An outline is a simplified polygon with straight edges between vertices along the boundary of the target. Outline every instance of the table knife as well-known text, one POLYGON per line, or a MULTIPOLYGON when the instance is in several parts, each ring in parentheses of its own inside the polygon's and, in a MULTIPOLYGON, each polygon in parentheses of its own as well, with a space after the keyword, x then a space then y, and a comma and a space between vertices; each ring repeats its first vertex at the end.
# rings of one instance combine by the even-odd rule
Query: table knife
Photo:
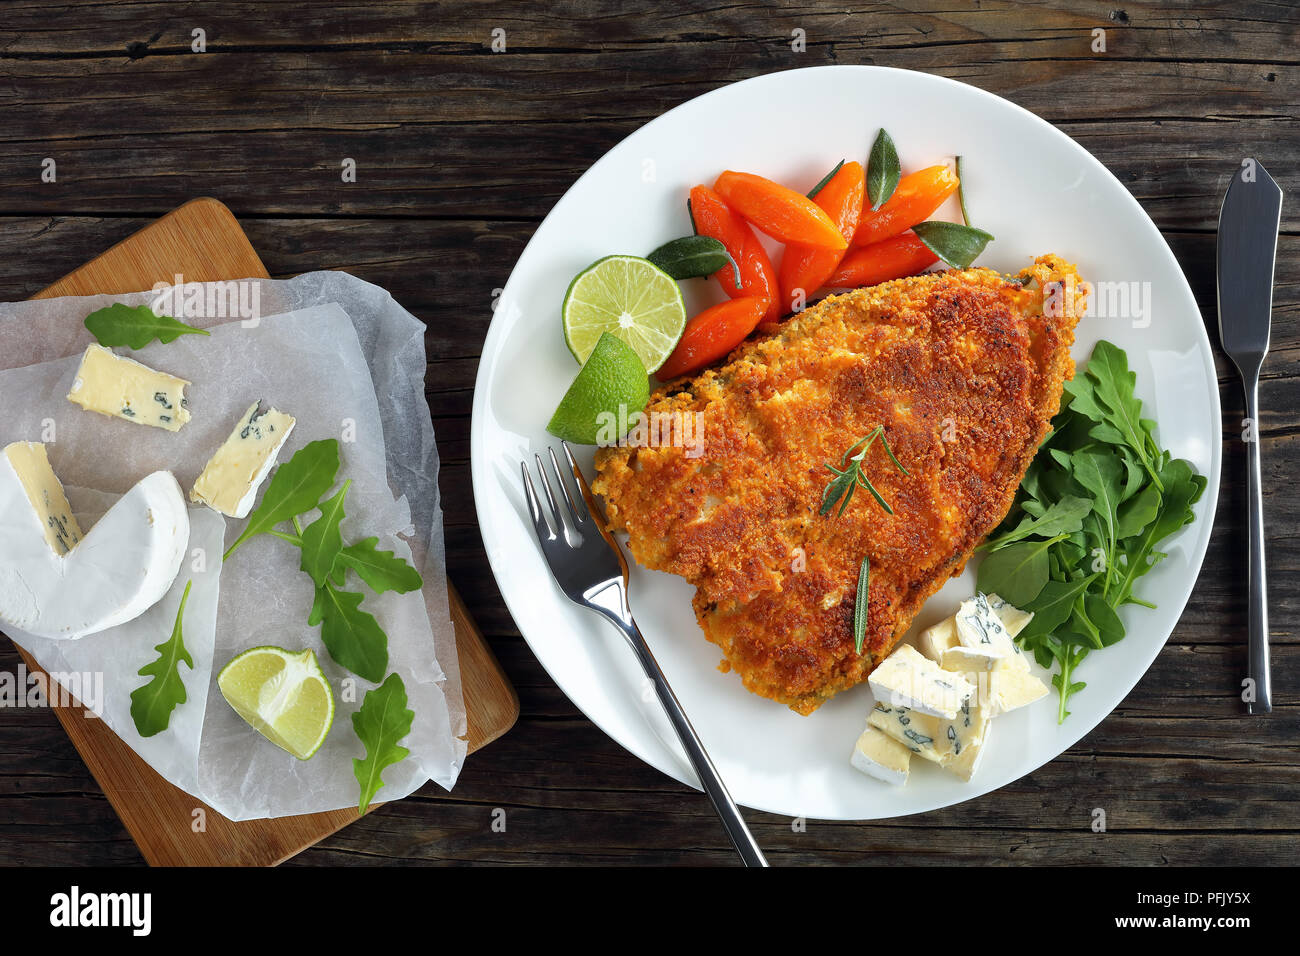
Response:
POLYGON ((1271 698, 1261 480, 1258 393, 1259 372, 1269 346, 1274 270, 1283 192, 1259 162, 1247 158, 1233 177, 1221 208, 1217 246, 1217 299, 1220 337, 1225 352, 1234 362, 1244 383, 1246 420, 1242 433, 1247 436, 1248 610, 1248 673, 1253 683, 1253 695, 1247 694, 1247 710, 1250 714, 1271 712, 1271 698))

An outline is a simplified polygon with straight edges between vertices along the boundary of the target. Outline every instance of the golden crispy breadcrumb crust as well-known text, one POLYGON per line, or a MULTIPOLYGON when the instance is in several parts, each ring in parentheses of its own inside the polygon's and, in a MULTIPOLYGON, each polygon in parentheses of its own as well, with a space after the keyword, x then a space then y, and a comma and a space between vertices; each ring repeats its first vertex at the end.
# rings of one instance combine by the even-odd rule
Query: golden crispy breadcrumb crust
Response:
POLYGON ((719 367, 665 384, 653 393, 646 413, 702 413, 704 451, 694 458, 684 447, 610 447, 597 451, 595 491, 604 497, 609 525, 630 535, 631 553, 644 566, 681 575, 697 587, 694 608, 705 634, 725 655, 720 669, 737 671, 747 689, 808 715, 836 692, 859 684, 892 649, 928 597, 962 569, 977 544, 1001 522, 1059 404, 1063 382, 1074 375, 1069 350, 1084 303, 1081 289, 1064 301, 1073 308, 1044 310, 1044 289, 1078 286, 1076 267, 1048 254, 1013 281, 986 269, 930 273, 828 298, 792 318, 766 336, 744 343, 719 367), (863 472, 894 510, 890 516, 862 489, 842 516, 819 514, 824 488, 847 448, 879 424, 907 475, 896 470, 877 440, 863 461, 863 472), (864 555, 870 558, 869 612, 863 654, 855 653, 853 623, 859 567, 864 555))

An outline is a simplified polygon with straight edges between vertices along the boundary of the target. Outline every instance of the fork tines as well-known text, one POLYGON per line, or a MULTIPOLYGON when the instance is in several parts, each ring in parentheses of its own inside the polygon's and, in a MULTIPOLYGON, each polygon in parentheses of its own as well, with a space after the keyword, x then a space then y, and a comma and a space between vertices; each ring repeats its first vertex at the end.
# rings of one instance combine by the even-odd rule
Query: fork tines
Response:
MULTIPOLYGON (((549 523, 542 510, 526 461, 521 461, 521 469, 528 503, 538 537, 544 541, 554 541, 561 532, 570 547, 576 547, 578 543, 571 534, 557 501, 550 478, 539 454, 534 456, 554 524, 549 523)), ((547 448, 554 475, 573 521, 574 529, 580 533, 584 525, 591 517, 583 489, 579 487, 576 500, 552 447, 547 448)), ((574 481, 581 481, 577 464, 566 443, 562 444, 574 481)))

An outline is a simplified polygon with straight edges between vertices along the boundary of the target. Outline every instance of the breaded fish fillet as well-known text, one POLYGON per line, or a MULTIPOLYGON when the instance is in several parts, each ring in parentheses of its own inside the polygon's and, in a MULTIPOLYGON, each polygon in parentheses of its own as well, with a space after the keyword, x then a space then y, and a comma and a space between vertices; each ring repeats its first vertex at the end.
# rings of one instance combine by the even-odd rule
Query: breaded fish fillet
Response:
POLYGON ((1063 381, 1074 375, 1069 350, 1084 301, 1075 266, 1047 254, 1014 280, 984 269, 931 273, 830 297, 790 319, 767 337, 744 343, 718 368, 668 383, 653 393, 646 413, 702 413, 703 453, 680 447, 608 447, 597 451, 595 491, 604 497, 610 526, 629 533, 631 552, 642 565, 683 576, 697 588, 694 608, 704 633, 725 654, 720 669, 737 671, 747 689, 808 715, 835 693, 860 683, 892 649, 928 597, 962 570, 976 545, 1001 522, 1059 404, 1063 381), (877 440, 863 460, 863 473, 894 510, 890 516, 861 488, 843 515, 819 513, 826 486, 847 448, 879 425, 907 475, 898 472, 877 440), (870 558, 869 611, 863 653, 855 653, 853 625, 859 568, 864 555, 870 558), (1045 288, 1057 293, 1044 313, 1045 288))

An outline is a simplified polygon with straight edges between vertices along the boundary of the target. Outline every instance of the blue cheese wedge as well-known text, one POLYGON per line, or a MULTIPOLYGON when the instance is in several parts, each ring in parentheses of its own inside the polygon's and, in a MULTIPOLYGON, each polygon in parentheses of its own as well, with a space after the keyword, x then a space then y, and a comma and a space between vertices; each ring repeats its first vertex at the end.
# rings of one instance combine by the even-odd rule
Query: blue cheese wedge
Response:
POLYGON ((139 424, 152 426, 175 432, 191 419, 183 389, 191 382, 150 368, 134 360, 122 357, 101 346, 92 343, 85 352, 68 399, 87 410, 139 424))
POLYGON ((189 538, 189 517, 181 491, 171 473, 155 472, 140 481, 84 534, 77 527, 58 479, 50 468, 44 445, 18 442, 0 453, 0 624, 48 638, 80 638, 135 619, 158 601, 171 586, 179 570, 189 538))
POLYGON ((1016 669, 1028 671, 1028 663, 991 606, 987 596, 977 593, 974 598, 962 603, 955 616, 955 624, 959 644, 973 652, 993 658, 1005 659, 1016 669))
POLYGON ((52 470, 44 444, 32 442, 16 442, 4 448, 4 455, 13 477, 21 486, 43 532, 44 538, 55 555, 64 555, 74 548, 83 535, 76 521, 61 483, 52 470))
POLYGON ((909 645, 902 644, 872 672, 868 679, 877 702, 908 708, 922 714, 951 719, 956 716, 964 702, 976 689, 960 675, 945 671, 936 663, 928 659, 909 645))
POLYGON ((192 488, 190 498, 230 517, 245 518, 251 509, 261 484, 275 463, 278 454, 296 424, 295 419, 273 408, 260 412, 260 402, 255 402, 242 417, 227 440, 212 456, 192 488))
POLYGON ((875 727, 867 726, 859 737, 850 759, 851 765, 869 776, 894 785, 905 785, 908 779, 912 751, 875 727))
POLYGON ((957 761, 958 770, 973 772, 974 755, 969 751, 982 747, 989 723, 989 712, 971 699, 964 701, 955 717, 948 719, 922 714, 910 708, 878 703, 868 718, 868 725, 883 732, 922 758, 947 767, 957 761))

